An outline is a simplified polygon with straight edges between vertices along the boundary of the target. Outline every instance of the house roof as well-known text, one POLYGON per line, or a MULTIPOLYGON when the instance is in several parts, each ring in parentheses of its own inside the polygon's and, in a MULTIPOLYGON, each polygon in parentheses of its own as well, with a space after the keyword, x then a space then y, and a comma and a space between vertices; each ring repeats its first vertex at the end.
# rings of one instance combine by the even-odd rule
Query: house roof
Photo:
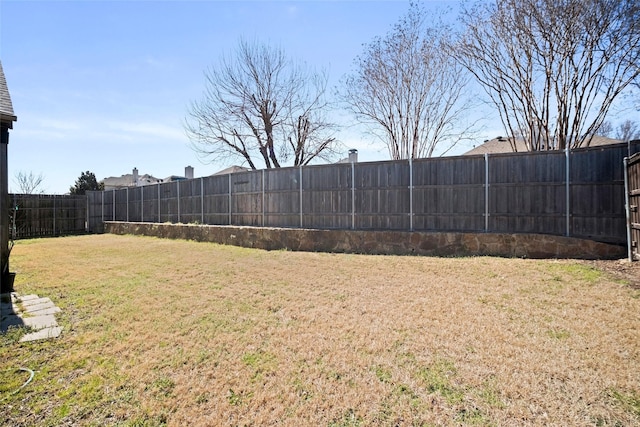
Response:
POLYGON ((251 170, 251 169, 244 167, 235 165, 222 170, 221 170, 217 172, 210 176, 224 175, 241 172, 245 172, 251 170))
MULTIPOLYGON (((498 137, 487 141, 482 144, 464 153, 463 155, 480 155, 487 154, 508 153, 514 151, 510 141, 514 138, 508 138, 498 137)), ((523 151, 527 151, 526 147, 522 139, 518 138, 515 142, 516 146, 516 151, 520 152, 523 151)))
POLYGON ((6 81, 1 62, 0 63, 0 122, 1 122, 10 128, 12 128, 13 122, 17 121, 17 117, 15 115, 12 104, 6 81))
POLYGON ((133 174, 126 174, 119 177, 109 177, 102 179, 106 189, 122 188, 134 186, 141 186, 146 185, 158 183, 163 181, 152 176, 147 174, 139 175, 137 183, 135 181, 133 174))
MULTIPOLYGON (((528 151, 524 141, 522 138, 516 138, 515 141, 516 150, 513 149, 511 142, 513 138, 499 137, 486 141, 482 144, 464 153, 463 155, 476 155, 491 154, 508 153, 516 151, 519 152, 526 152, 528 151)), ((614 144, 624 142, 620 140, 601 136, 594 136, 591 141, 590 147, 614 144)))

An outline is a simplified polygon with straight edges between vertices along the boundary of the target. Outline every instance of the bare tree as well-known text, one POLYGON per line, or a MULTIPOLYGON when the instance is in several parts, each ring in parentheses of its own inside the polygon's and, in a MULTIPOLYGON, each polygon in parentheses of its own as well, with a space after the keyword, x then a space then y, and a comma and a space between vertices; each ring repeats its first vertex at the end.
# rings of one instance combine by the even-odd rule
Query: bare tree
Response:
POLYGON ((367 125, 369 131, 387 145, 391 159, 399 159, 431 157, 437 146, 447 143, 451 149, 466 131, 459 128, 463 113, 469 107, 468 103, 460 102, 462 93, 467 82, 463 69, 449 57, 444 41, 447 30, 444 26, 429 29, 425 24, 426 12, 418 3, 411 3, 408 13, 400 20, 384 38, 377 38, 364 47, 364 53, 355 60, 355 71, 343 81, 343 98, 360 123, 367 125))
POLYGON ((336 140, 334 136, 335 127, 325 119, 324 114, 329 105, 325 97, 327 78, 326 73, 318 73, 301 64, 288 59, 282 49, 241 41, 233 55, 223 57, 219 66, 210 68, 205 72, 206 84, 205 91, 202 99, 191 104, 185 127, 195 152, 213 161, 239 158, 255 170, 260 159, 266 168, 279 167, 291 157, 295 166, 306 164, 317 158, 331 157, 336 140))
POLYGON ((17 184, 20 194, 40 194, 44 193, 44 189, 40 188, 44 180, 44 176, 41 174, 35 175, 31 172, 18 171, 15 175, 14 182, 17 184))
POLYGON ((494 3, 481 2, 463 13, 462 20, 466 26, 466 32, 459 46, 459 60, 475 77, 482 86, 497 109, 504 127, 511 135, 522 134, 530 151, 589 146, 592 138, 601 125, 613 103, 640 74, 637 64, 640 59, 640 7, 637 0, 498 0, 494 3))
POLYGON ((630 120, 627 120, 622 123, 616 128, 616 139, 624 141, 628 141, 633 140, 640 139, 640 128, 637 122, 634 122, 630 120))
POLYGON ((599 127, 596 131, 595 134, 600 136, 609 137, 613 134, 614 129, 612 123, 609 121, 604 121, 599 127))

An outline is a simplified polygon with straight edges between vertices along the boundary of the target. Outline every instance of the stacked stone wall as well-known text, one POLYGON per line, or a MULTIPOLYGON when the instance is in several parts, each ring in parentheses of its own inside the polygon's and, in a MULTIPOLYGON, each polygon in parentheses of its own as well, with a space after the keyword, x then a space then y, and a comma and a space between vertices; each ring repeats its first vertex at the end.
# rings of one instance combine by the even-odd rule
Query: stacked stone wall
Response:
POLYGON ((296 229, 176 224, 105 222, 105 232, 116 234, 130 234, 209 242, 269 250, 280 250, 398 255, 452 256, 489 256, 539 258, 612 259, 624 258, 626 251, 625 247, 576 238, 549 235, 531 234, 472 233, 339 230, 296 229))

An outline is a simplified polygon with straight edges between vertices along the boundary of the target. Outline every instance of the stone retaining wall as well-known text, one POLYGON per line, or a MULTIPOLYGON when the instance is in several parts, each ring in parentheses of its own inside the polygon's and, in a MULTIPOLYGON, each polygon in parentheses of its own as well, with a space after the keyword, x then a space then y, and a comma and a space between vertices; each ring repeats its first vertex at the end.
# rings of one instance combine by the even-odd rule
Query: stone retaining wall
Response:
POLYGON ((281 250, 377 254, 402 255, 462 256, 486 255, 508 257, 547 258, 604 259, 616 259, 625 257, 626 251, 624 247, 581 239, 547 235, 533 234, 463 233, 447 232, 422 232, 300 229, 176 224, 105 222, 105 232, 116 234, 130 234, 209 242, 270 250, 281 250))

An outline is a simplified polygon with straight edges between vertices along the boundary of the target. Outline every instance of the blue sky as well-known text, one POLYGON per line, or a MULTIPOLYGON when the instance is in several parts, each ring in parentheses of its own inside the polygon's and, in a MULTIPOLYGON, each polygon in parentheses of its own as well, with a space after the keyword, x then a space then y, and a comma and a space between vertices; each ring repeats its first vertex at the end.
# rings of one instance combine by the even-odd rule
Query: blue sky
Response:
MULTIPOLYGON (((306 61, 309 65, 328 68, 332 87, 351 69, 354 58, 361 53, 363 44, 385 34, 408 9, 409 1, 233 1, 44 1, 0 0, 0 57, 18 121, 10 135, 9 154, 10 190, 18 190, 13 178, 18 171, 44 175, 43 189, 50 194, 66 194, 82 171, 91 170, 98 179, 130 173, 133 168, 160 178, 183 174, 185 165, 194 166, 196 176, 210 175, 230 164, 203 164, 189 147, 183 124, 189 103, 199 98, 204 86, 203 71, 235 48, 241 37, 283 47, 289 56, 306 61)), ((361 161, 387 160, 387 148, 371 146, 365 136, 351 130, 338 135, 348 148, 359 148, 361 161)), ((457 1, 426 2, 429 7, 455 6, 457 1)))

